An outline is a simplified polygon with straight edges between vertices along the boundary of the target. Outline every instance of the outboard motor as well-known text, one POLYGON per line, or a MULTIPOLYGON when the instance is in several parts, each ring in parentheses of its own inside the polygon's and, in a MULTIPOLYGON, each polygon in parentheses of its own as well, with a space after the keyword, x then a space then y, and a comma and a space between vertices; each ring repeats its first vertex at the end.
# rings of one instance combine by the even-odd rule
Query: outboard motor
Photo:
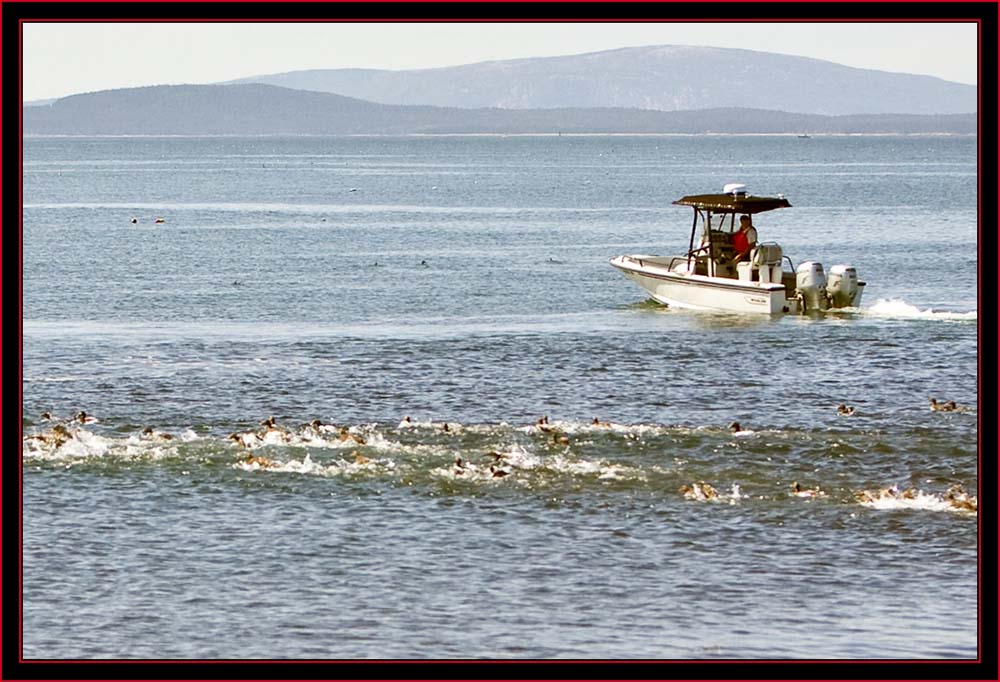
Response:
POLYGON ((819 310, 824 310, 828 309, 827 282, 821 263, 808 261, 800 264, 796 270, 796 298, 798 299, 800 312, 819 310))
POLYGON ((830 306, 836 308, 859 307, 862 289, 859 285, 856 269, 849 265, 836 265, 831 267, 827 281, 826 290, 830 300, 830 306))

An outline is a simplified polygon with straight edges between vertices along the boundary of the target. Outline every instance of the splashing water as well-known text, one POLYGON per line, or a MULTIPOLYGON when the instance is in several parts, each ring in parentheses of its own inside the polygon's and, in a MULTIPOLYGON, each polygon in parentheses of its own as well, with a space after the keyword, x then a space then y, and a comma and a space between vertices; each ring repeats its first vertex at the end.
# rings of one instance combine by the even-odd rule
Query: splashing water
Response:
POLYGON ((915 306, 911 305, 900 299, 878 299, 871 307, 861 309, 861 313, 867 316, 885 318, 918 319, 964 321, 977 319, 977 311, 960 312, 950 311, 936 311, 930 308, 922 310, 915 306))

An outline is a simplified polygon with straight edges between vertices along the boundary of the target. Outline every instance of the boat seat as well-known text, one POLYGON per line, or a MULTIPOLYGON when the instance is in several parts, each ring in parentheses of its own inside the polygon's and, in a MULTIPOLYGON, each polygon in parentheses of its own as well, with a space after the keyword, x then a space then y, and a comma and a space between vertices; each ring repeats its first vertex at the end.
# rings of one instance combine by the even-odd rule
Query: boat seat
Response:
POLYGON ((780 283, 782 278, 781 263, 783 254, 781 247, 776 243, 771 242, 767 243, 758 243, 756 247, 751 250, 751 262, 754 273, 753 279, 763 282, 780 283))
POLYGON ((780 265, 783 254, 781 247, 776 243, 771 242, 769 243, 758 243, 756 247, 751 251, 751 261, 754 267, 769 266, 777 264, 780 265))

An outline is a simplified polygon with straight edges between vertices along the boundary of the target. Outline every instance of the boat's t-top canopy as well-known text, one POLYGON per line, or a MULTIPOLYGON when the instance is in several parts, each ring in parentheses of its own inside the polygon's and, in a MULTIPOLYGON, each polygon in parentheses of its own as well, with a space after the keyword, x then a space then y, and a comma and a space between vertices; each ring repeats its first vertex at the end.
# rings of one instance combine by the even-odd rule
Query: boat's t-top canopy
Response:
POLYGON ((731 213, 754 214, 779 208, 792 207, 785 197, 760 197, 747 195, 743 193, 734 192, 727 194, 711 194, 686 196, 673 202, 676 205, 692 206, 696 209, 707 210, 716 213, 731 213))
POLYGON ((716 276, 722 266, 728 268, 734 261, 730 261, 734 256, 733 235, 736 230, 736 214, 748 215, 792 206, 780 193, 777 197, 761 197, 749 195, 744 184, 733 183, 723 186, 723 193, 684 196, 672 204, 694 207, 694 213, 687 259, 690 268, 694 259, 703 259, 708 276, 716 276), (699 220, 703 221, 702 240, 696 245, 696 237, 699 220))

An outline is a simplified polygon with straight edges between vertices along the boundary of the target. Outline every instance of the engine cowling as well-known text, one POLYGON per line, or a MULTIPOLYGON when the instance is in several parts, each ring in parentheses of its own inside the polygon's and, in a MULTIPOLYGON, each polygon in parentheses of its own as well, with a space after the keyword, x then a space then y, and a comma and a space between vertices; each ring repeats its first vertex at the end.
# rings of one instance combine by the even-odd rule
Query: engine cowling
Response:
POLYGON ((796 296, 800 303, 800 312, 820 310, 828 309, 827 281, 822 264, 818 262, 808 261, 800 264, 796 269, 796 296))
POLYGON ((861 291, 856 270, 852 265, 836 265, 831 267, 827 279, 826 289, 832 308, 858 307, 860 303, 861 291))

